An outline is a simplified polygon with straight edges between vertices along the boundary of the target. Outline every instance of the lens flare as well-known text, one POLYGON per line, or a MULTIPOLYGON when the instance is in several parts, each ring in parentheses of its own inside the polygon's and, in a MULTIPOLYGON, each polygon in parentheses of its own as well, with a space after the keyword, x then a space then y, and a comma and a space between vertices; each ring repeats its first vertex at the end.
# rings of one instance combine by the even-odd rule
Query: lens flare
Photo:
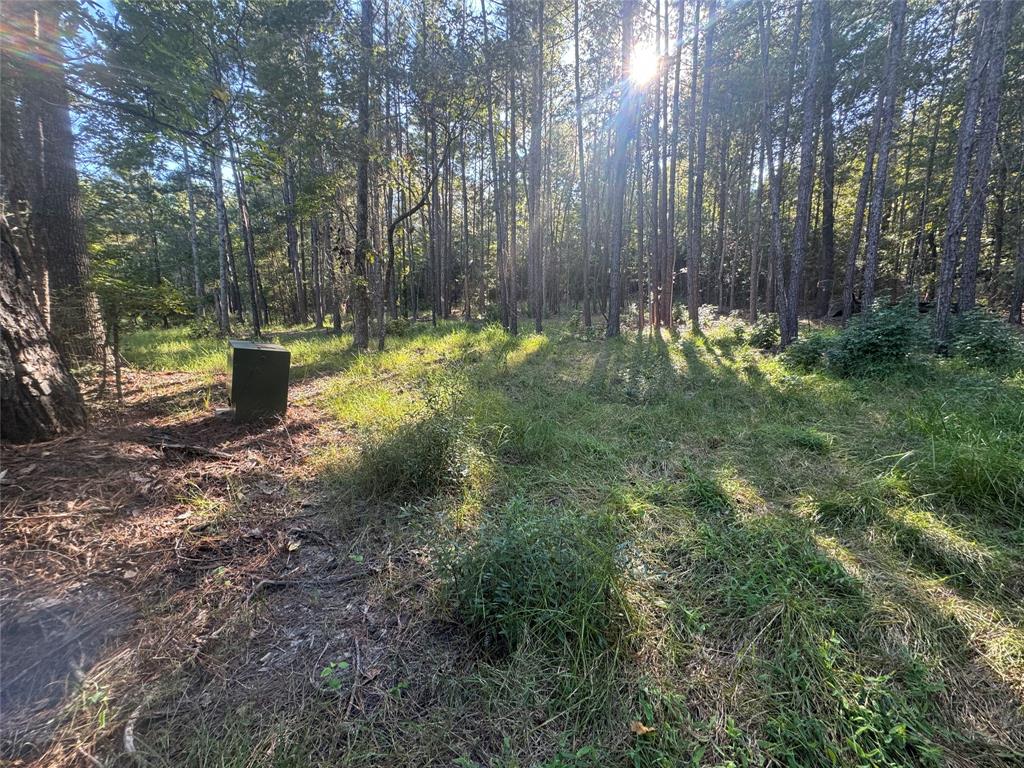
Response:
POLYGON ((638 45, 634 49, 630 58, 629 77, 634 84, 641 85, 650 81, 658 74, 659 62, 658 54, 654 48, 648 45, 638 45))

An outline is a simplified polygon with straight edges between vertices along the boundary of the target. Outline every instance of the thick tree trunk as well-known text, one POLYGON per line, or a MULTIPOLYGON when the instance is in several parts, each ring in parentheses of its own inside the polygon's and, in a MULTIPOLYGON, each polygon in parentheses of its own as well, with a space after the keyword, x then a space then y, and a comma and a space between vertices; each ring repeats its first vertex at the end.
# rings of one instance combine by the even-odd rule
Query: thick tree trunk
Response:
POLYGON ((36 51, 35 65, 26 70, 22 103, 31 102, 39 124, 25 127, 28 131, 37 132, 41 148, 40 184, 34 186, 33 214, 37 236, 36 245, 44 251, 48 267, 51 302, 51 328, 60 350, 71 360, 97 359, 102 353, 102 326, 97 299, 89 286, 89 268, 75 156, 75 145, 71 125, 68 94, 65 84, 64 59, 59 37, 58 18, 61 9, 60 4, 38 0, 27 5, 33 15, 36 51))
MULTIPOLYGON (((4 200, 13 235, 25 266, 44 324, 48 329, 50 323, 49 278, 45 255, 36 245, 32 227, 34 223, 30 210, 33 196, 29 190, 39 169, 34 157, 31 163, 21 133, 21 124, 33 125, 26 117, 26 112, 31 112, 30 105, 24 105, 20 115, 16 103, 16 95, 21 92, 22 76, 9 46, 0 46, 0 158, 0 175, 5 196, 4 200)), ((16 17, 14 24, 25 23, 16 17)))
POLYGON ((895 0, 892 11, 892 23, 886 57, 882 90, 884 101, 877 150, 878 154, 872 187, 871 202, 868 217, 862 305, 865 313, 870 313, 875 297, 875 288, 878 269, 881 229, 896 106, 899 89, 897 80, 900 67, 905 29, 906 0, 895 0))
POLYGON ((76 382, 69 372, 45 326, 30 285, 28 273, 21 259, 6 218, 0 218, 0 333, 3 342, 0 348, 0 436, 3 440, 18 443, 49 439, 84 427, 86 420, 84 405, 76 382))

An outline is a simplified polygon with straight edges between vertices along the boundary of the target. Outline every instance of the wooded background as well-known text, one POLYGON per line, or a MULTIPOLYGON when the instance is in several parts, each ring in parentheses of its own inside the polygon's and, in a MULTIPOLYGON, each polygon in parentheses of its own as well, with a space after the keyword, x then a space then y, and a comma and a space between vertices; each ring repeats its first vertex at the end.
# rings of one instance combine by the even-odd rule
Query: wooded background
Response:
POLYGON ((267 323, 351 324, 357 348, 382 340, 390 318, 492 318, 515 332, 523 314, 540 331, 547 316, 572 316, 611 335, 681 322, 684 303, 694 326, 703 304, 756 319, 759 312, 777 312, 783 347, 798 335, 798 318, 840 318, 909 296, 934 312, 936 342, 946 342, 952 312, 982 305, 1019 324, 1024 286, 1024 32, 1018 0, 665 2, 549 0, 352 0, 55 3, 12 0, 5 7, 2 92, 4 205, 43 317, 66 352, 81 359, 102 344, 104 317, 124 316, 166 321, 191 313, 223 333, 258 335, 267 323))

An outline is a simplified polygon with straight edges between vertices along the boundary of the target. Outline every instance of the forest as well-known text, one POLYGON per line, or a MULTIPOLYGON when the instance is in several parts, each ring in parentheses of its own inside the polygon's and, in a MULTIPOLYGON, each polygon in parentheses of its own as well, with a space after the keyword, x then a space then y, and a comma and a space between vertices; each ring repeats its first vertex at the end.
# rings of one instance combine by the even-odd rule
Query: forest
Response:
POLYGON ((35 0, 5 0, 0 11, 0 714, 0 759, 13 766, 450 766, 500 768, 708 766, 1020 766, 1024 753, 1024 0, 35 0), (245 395, 270 382, 270 362, 243 369, 252 350, 284 355, 288 403, 273 418, 243 419, 245 395))

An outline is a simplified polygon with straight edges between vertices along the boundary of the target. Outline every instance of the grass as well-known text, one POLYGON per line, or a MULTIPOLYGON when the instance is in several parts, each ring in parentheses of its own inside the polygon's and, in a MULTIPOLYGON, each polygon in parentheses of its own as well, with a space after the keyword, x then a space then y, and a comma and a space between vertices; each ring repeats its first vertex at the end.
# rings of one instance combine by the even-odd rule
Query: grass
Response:
MULTIPOLYGON (((437 328, 415 326, 380 354, 351 355, 347 339, 317 334, 282 335, 299 374, 330 376, 319 405, 354 436, 348 444, 326 446, 309 464, 347 538, 378 530, 390 557, 418 557, 432 597, 419 605, 437 638, 418 647, 454 649, 455 662, 429 652, 390 660, 409 673, 404 687, 344 724, 321 694, 304 690, 277 702, 254 697, 243 713, 200 724, 170 720, 136 736, 171 763, 210 765, 714 766, 739 765, 852 766, 1014 765, 1024 759, 1024 373, 991 373, 937 358, 883 378, 846 380, 752 348, 726 323, 700 336, 590 340, 558 324, 546 333, 510 337, 498 328, 445 324, 437 328)), ((139 367, 216 373, 224 368, 223 344, 173 330, 136 333, 126 344, 127 355, 139 367)))

